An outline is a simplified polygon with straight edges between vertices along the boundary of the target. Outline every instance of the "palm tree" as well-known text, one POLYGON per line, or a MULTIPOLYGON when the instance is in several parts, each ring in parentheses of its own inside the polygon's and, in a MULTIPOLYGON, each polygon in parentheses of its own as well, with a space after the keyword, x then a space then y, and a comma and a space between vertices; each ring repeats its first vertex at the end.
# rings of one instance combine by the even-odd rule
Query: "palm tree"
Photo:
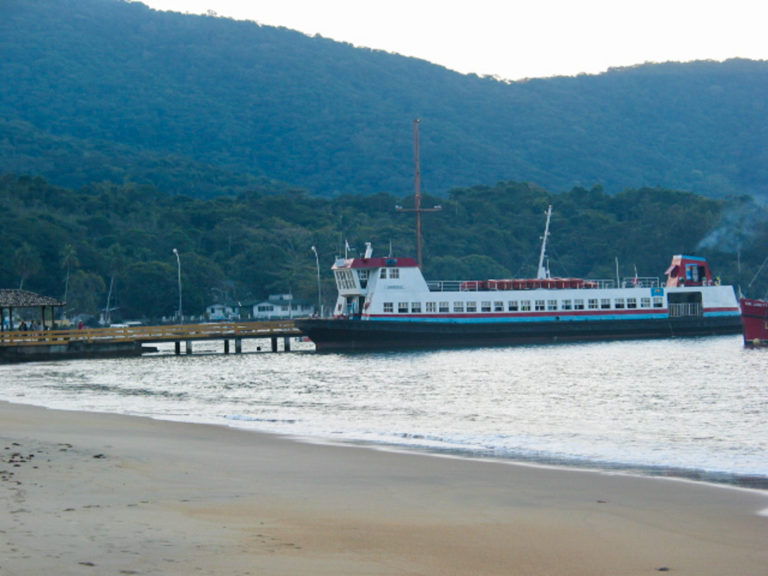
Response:
MULTIPOLYGON (((79 267, 79 262, 75 248, 70 244, 66 244, 62 249, 60 253, 60 263, 62 268, 66 269, 65 286, 63 300, 66 304, 67 301, 71 271, 73 267, 79 267)), ((62 310, 62 314, 66 317, 66 310, 62 310)))
POLYGON ((14 267, 20 278, 19 290, 22 290, 24 282, 28 277, 36 273, 41 267, 41 260, 39 254, 36 249, 25 241, 15 252, 13 257, 14 267))
POLYGON ((104 324, 108 326, 111 321, 111 313, 110 304, 116 275, 121 273, 125 265, 125 261, 122 248, 119 244, 114 244, 110 247, 108 256, 109 260, 110 279, 109 286, 104 314, 104 324))

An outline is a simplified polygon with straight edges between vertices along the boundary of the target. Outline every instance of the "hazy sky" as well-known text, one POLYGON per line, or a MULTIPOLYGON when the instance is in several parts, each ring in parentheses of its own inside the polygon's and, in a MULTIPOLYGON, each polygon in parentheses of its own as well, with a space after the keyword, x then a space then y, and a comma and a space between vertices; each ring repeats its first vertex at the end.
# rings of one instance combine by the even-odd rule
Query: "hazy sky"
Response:
POLYGON ((768 59, 768 2, 763 0, 458 0, 159 0, 139 0, 153 8, 193 13, 215 12, 219 15, 288 28, 353 44, 421 58, 461 72, 515 79, 600 72, 612 67, 654 62, 706 59, 722 60, 733 57, 768 59))

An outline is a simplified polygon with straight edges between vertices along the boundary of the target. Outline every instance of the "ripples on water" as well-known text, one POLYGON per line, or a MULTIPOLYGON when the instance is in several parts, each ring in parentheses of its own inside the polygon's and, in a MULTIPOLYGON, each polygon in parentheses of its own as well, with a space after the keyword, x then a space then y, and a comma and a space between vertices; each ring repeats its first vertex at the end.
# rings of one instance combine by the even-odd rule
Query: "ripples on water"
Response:
MULTIPOLYGON (((750 481, 756 485, 768 484, 768 351, 743 349, 740 336, 713 338, 367 354, 317 354, 307 348, 290 353, 200 354, 178 357, 168 354, 137 359, 72 361, 1 367, 0 399, 49 407, 110 412, 225 425, 324 440, 379 444, 473 456, 625 469, 727 481, 750 481)), ((220 352, 221 346, 212 344, 207 350, 220 352)))

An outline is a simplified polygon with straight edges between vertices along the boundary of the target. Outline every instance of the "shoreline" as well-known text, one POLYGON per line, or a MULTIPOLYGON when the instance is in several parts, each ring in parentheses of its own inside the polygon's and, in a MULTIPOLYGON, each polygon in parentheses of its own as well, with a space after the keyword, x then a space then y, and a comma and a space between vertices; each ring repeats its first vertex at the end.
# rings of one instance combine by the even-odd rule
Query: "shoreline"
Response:
MULTIPOLYGON (((345 447, 355 447, 399 453, 421 455, 427 457, 438 457, 453 458, 482 463, 492 463, 536 467, 553 470, 576 471, 598 474, 614 475, 643 478, 654 478, 662 480, 675 480, 710 485, 716 487, 751 490, 768 495, 768 476, 756 474, 743 474, 728 472, 654 465, 631 464, 619 462, 604 462, 587 460, 562 458, 537 458, 518 455, 506 457, 486 455, 467 450, 433 447, 416 446, 351 440, 343 442, 300 436, 282 435, 277 436, 296 441, 345 447)), ((270 434, 269 432, 255 431, 260 434, 270 434)))
POLYGON ((75 412, 0 402, 0 573, 12 575, 61 574, 275 574, 422 574, 550 574, 554 575, 639 574, 666 571, 692 575, 763 574, 768 561, 768 531, 768 494, 754 489, 679 479, 424 454, 368 447, 309 442, 222 426, 89 412, 75 412))
MULTIPOLYGON (((51 410, 122 416, 133 418, 145 418, 162 422, 181 423, 204 426, 220 427, 250 434, 265 435, 301 443, 365 449, 433 457, 459 458, 468 461, 539 467, 556 470, 589 472, 599 474, 618 475, 688 481, 715 486, 754 490, 768 494, 768 475, 667 466, 659 464, 645 464, 610 461, 583 460, 577 457, 536 457, 517 454, 506 456, 493 455, 470 449, 452 448, 429 445, 399 443, 392 441, 375 441, 356 439, 337 440, 328 438, 247 428, 221 422, 197 421, 165 415, 155 416, 140 414, 126 414, 93 410, 80 410, 72 408, 57 408, 20 402, 19 405, 51 410)), ((0 403, 17 404, 8 400, 0 399, 0 403)))

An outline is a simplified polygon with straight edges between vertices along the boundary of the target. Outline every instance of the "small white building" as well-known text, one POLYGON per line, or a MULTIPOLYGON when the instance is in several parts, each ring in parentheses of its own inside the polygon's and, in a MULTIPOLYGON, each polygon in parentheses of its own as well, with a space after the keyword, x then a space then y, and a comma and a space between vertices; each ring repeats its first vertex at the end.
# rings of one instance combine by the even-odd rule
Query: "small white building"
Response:
POLYGON ((294 299, 291 294, 281 294, 279 295, 269 295, 267 300, 254 303, 252 306, 252 318, 255 320, 279 320, 311 316, 314 314, 315 308, 313 304, 301 299, 294 299))
POLYGON ((240 320, 240 303, 215 303, 206 307, 206 316, 209 321, 219 321, 240 320))

